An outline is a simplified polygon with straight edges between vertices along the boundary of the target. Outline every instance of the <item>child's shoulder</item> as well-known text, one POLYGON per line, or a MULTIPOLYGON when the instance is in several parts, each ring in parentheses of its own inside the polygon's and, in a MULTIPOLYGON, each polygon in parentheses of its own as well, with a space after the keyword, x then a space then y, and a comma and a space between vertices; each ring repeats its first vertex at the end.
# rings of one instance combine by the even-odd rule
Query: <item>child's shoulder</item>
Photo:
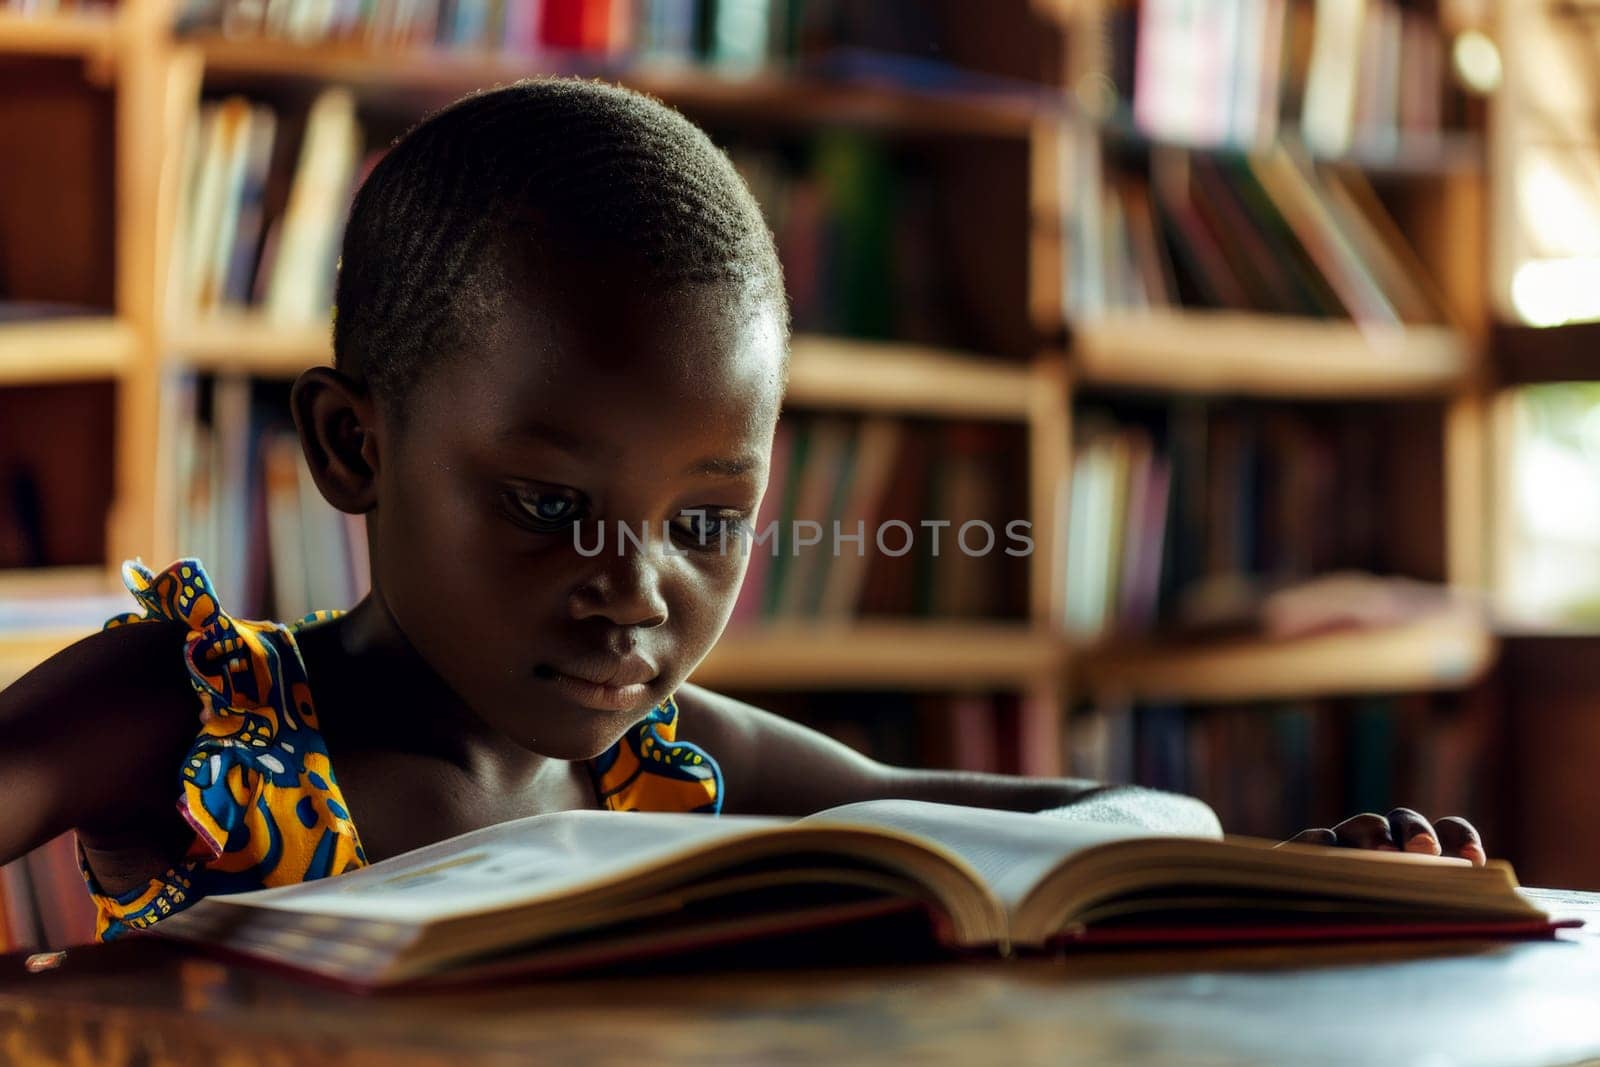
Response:
MULTIPOLYGON (((198 705, 185 662, 187 628, 178 623, 154 621, 109 629, 90 635, 50 658, 0 694, 0 779, 18 783, 7 818, 8 826, 27 835, 124 826, 132 813, 173 807, 177 794, 176 770, 199 728, 198 705)), ((7 853, 6 842, 0 842, 0 854, 7 853)))
POLYGON ((888 794, 900 772, 866 757, 828 736, 762 708, 694 684, 684 684, 674 695, 680 712, 679 737, 702 746, 717 756, 727 792, 722 810, 729 813, 795 815, 807 814, 842 803, 888 794))

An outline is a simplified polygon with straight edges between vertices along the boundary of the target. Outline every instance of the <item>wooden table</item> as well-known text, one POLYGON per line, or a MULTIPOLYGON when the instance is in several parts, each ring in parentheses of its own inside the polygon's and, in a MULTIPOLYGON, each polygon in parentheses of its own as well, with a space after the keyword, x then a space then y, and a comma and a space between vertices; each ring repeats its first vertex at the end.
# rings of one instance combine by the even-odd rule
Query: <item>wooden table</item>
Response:
MULTIPOLYGON (((72 951, 59 971, 29 976, 19 955, 0 957, 0 1064, 174 1065, 468 1065, 606 1063, 1132 1063, 1566 1064, 1600 1056, 1600 934, 1581 931, 1554 942, 1362 946, 1096 954, 1055 961, 914 964, 900 967, 669 970, 653 975, 536 982, 475 992, 381 997, 336 994, 255 969, 223 965, 152 937, 72 951)), ((1575 905, 1600 921, 1600 894, 1575 905)))

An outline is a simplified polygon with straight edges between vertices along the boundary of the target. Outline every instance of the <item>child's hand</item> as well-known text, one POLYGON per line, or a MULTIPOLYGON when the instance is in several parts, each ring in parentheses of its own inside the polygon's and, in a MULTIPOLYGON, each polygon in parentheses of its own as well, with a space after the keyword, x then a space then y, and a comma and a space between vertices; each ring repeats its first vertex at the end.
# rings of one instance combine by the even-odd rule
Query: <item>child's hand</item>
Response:
POLYGON ((1403 851, 1429 855, 1465 858, 1475 866, 1486 864, 1486 854, 1478 832, 1470 823, 1460 817, 1446 817, 1433 824, 1412 809, 1396 808, 1386 816, 1368 812, 1350 818, 1331 828, 1306 829, 1289 840, 1294 843, 1369 849, 1384 851, 1403 851))

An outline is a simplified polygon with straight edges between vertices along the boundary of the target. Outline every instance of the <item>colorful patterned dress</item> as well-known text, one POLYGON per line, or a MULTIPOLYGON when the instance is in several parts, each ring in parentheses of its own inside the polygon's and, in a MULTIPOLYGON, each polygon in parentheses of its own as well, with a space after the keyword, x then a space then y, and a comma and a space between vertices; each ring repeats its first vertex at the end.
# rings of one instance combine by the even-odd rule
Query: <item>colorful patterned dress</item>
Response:
MULTIPOLYGON (((304 627, 339 614, 323 611, 291 624, 242 620, 225 614, 199 561, 185 558, 157 574, 135 561, 123 564, 122 579, 144 610, 109 620, 107 628, 153 620, 183 621, 189 628, 185 657, 192 685, 199 698, 200 730, 177 775, 177 807, 196 834, 181 862, 147 884, 113 896, 100 889, 79 844, 79 867, 98 912, 96 937, 103 942, 148 927, 205 896, 284 885, 338 875, 368 864, 329 758, 295 636, 304 627)), ((722 776, 714 759, 700 747, 675 740, 678 706, 670 696, 589 766, 598 796, 607 809, 719 813, 722 802, 722 776)))

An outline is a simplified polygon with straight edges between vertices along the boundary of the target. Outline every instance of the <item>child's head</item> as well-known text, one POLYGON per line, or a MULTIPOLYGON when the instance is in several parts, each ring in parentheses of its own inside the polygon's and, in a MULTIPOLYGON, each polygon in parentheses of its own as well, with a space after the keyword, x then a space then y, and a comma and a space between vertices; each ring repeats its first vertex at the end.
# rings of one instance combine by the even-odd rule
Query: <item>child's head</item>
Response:
POLYGON ((532 750, 567 759, 595 756, 680 683, 722 632, 746 566, 738 537, 719 545, 722 528, 755 520, 786 377, 788 318, 778 260, 759 210, 726 156, 686 119, 647 97, 589 81, 534 81, 470 97, 428 118, 394 146, 357 193, 344 240, 336 299, 335 370, 307 371, 295 388, 295 412, 312 470, 335 507, 368 514, 375 601, 403 637, 479 716, 532 750), (649 534, 646 551, 617 537, 619 523, 649 534), (586 693, 572 675, 612 688, 586 693))

